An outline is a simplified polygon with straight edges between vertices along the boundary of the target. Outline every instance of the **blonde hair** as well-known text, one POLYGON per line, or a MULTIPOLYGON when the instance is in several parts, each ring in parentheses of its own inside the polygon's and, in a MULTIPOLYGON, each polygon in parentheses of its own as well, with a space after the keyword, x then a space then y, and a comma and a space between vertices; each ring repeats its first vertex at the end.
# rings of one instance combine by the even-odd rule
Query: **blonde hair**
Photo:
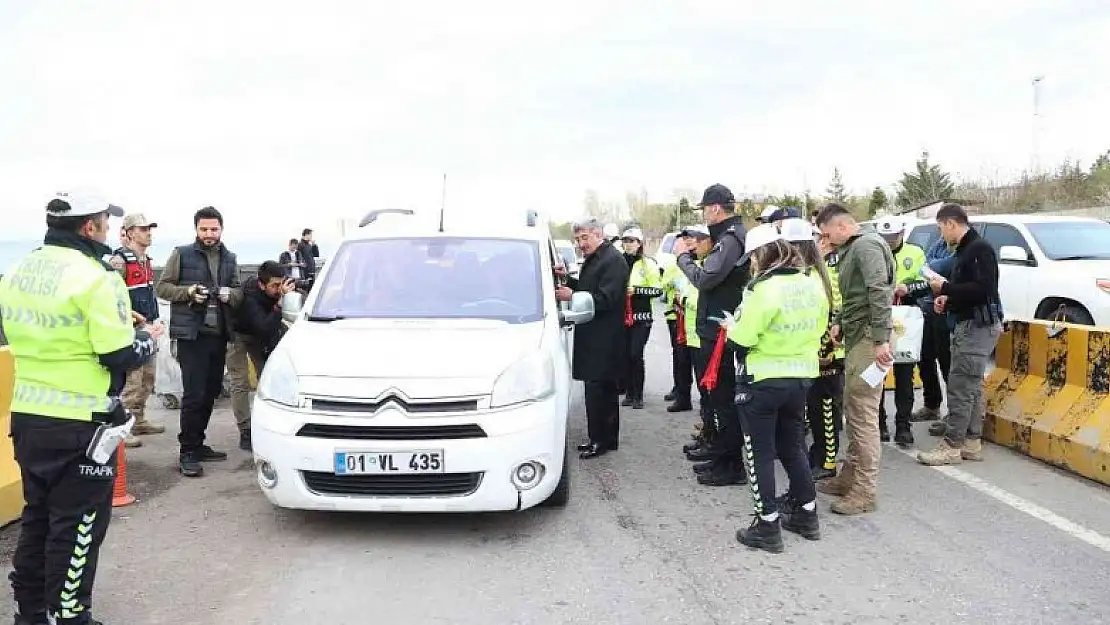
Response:
POLYGON ((783 268, 804 268, 804 264, 797 250, 789 243, 782 239, 778 239, 753 250, 751 258, 752 269, 751 273, 753 280, 764 274, 783 268))

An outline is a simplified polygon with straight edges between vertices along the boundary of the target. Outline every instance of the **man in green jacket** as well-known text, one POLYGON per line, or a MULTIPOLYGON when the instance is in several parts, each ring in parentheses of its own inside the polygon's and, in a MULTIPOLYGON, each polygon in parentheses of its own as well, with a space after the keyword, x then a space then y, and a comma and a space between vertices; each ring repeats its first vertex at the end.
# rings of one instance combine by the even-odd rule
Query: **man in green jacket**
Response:
POLYGON ((894 364, 890 341, 893 324, 891 314, 895 273, 894 260, 889 246, 873 229, 861 227, 846 208, 834 203, 823 207, 816 220, 823 237, 839 252, 838 282, 843 302, 839 321, 831 333, 842 337, 845 350, 844 420, 848 438, 847 454, 839 474, 834 478, 821 482, 818 489, 824 493, 840 497, 832 506, 832 512, 851 515, 874 511, 876 507, 877 483, 881 451, 878 412, 883 383, 872 387, 860 375, 873 364, 886 371, 894 364))

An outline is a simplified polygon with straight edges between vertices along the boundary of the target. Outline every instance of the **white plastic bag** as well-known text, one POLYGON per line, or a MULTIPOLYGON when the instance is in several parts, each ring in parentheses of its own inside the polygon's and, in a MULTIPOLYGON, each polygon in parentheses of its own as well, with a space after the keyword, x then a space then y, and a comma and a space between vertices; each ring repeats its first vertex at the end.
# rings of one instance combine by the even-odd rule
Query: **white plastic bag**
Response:
MULTIPOLYGON (((182 396, 183 388, 180 366, 176 359, 176 355, 167 331, 156 342, 156 349, 155 360, 156 364, 155 381, 155 394, 164 398, 169 395, 179 401, 182 396)), ((158 300, 160 319, 168 330, 170 320, 170 305, 162 300, 158 300)))
POLYGON ((918 306, 903 306, 897 305, 892 307, 893 330, 892 337, 892 348, 895 364, 908 364, 917 363, 920 359, 924 325, 923 311, 918 306))
POLYGON ((170 339, 165 334, 156 340, 157 350, 155 356, 156 364, 154 392, 158 395, 173 395, 180 398, 183 391, 183 386, 180 367, 172 352, 170 339))

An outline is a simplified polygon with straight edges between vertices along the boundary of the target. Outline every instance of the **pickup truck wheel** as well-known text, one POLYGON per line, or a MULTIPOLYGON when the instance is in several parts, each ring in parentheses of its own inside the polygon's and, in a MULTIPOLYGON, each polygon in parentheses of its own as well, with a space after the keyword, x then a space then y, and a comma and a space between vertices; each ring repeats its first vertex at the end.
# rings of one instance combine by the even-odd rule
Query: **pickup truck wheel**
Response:
POLYGON ((568 504, 570 497, 570 473, 569 458, 570 454, 569 451, 564 454, 564 459, 562 465, 562 472, 558 483, 555 489, 552 493, 541 505, 545 507, 564 507, 568 504))

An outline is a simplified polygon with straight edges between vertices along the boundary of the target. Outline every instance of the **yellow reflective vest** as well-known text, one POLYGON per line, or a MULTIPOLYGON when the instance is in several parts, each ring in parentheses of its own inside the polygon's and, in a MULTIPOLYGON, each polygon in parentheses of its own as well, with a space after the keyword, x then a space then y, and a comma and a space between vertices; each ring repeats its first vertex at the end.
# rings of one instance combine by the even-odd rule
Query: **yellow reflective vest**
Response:
POLYGON ((728 340, 748 348, 746 367, 754 382, 769 379, 793 378, 812 379, 819 376, 818 353, 829 316, 829 305, 823 287, 809 275, 794 268, 762 275, 751 282, 745 291, 736 324, 727 332, 728 340))
POLYGON ((0 279, 0 314, 8 343, 15 360, 16 372, 11 411, 77 421, 91 421, 93 413, 108 413, 112 405, 109 398, 110 372, 99 362, 98 354, 108 354, 132 345, 135 338, 128 292, 119 274, 80 251, 63 247, 46 245, 34 251, 0 279))

